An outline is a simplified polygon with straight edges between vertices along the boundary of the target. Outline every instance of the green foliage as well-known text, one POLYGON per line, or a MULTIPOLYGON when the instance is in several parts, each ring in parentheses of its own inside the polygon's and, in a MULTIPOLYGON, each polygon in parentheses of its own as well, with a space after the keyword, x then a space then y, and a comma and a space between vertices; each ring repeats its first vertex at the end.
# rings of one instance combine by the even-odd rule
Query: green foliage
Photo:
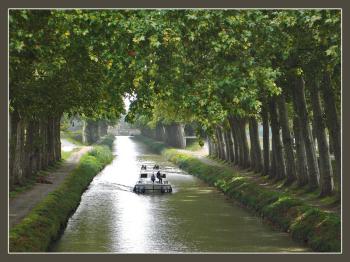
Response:
POLYGON ((195 151, 200 150, 203 146, 204 145, 203 141, 197 139, 193 139, 189 141, 187 139, 186 144, 186 149, 188 150, 195 151))
POLYGON ((229 114, 238 116, 257 115, 266 98, 284 92, 288 93, 288 79, 292 72, 299 72, 311 77, 324 71, 332 72, 339 101, 340 87, 339 83, 340 47, 340 10, 153 10, 10 10, 10 108, 29 117, 55 112, 72 114, 79 113, 83 116, 115 120, 123 113, 123 96, 127 94, 133 99, 126 119, 132 122, 143 116, 151 126, 158 122, 197 122, 205 130, 210 131, 212 127, 222 123, 229 114))
POLYGON ((70 174, 66 177, 62 185, 49 195, 41 202, 17 225, 10 230, 9 242, 9 248, 11 252, 42 252, 47 250, 52 242, 59 236, 61 229, 65 227, 69 217, 78 206, 81 198, 81 194, 85 191, 95 175, 107 164, 113 159, 112 153, 107 146, 98 146, 90 152, 82 157, 78 167, 70 174))
POLYGON ((282 230, 290 233, 293 239, 309 246, 315 251, 326 252, 339 252, 341 247, 341 222, 340 217, 336 214, 326 212, 314 207, 307 205, 300 200, 289 194, 284 192, 273 191, 260 186, 252 181, 228 168, 208 165, 195 158, 183 153, 179 153, 176 149, 168 149, 163 144, 147 138, 141 137, 137 137, 138 140, 155 149, 169 160, 177 165, 191 174, 199 177, 211 185, 215 186, 231 197, 234 198, 282 230))

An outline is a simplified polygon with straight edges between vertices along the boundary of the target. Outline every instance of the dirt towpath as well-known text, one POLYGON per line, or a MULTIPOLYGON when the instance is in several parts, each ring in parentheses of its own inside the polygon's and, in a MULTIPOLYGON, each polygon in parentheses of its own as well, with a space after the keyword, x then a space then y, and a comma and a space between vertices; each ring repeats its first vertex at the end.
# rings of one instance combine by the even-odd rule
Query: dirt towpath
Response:
POLYGON ((77 166, 80 159, 87 152, 93 148, 89 146, 84 146, 78 151, 73 153, 57 170, 50 172, 46 180, 52 182, 52 184, 37 183, 31 188, 27 191, 23 192, 19 194, 14 198, 9 200, 9 224, 10 228, 17 224, 45 197, 51 192, 55 190, 63 181, 66 176, 77 166))

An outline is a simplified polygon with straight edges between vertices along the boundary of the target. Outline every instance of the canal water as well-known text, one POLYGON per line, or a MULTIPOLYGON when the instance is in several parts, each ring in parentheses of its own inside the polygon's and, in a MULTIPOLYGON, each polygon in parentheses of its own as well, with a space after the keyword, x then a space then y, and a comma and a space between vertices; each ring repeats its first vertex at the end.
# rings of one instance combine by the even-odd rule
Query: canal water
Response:
POLYGON ((81 203, 74 214, 70 219, 62 237, 53 245, 52 252, 106 252, 129 253, 167 253, 190 252, 302 252, 308 250, 291 240, 288 234, 274 231, 259 219, 226 198, 221 192, 179 169, 159 155, 153 154, 144 144, 126 136, 118 136, 114 143, 114 161, 95 177, 87 190, 82 196, 81 203), (139 175, 139 171, 142 164, 152 165, 158 163, 162 169, 166 169, 167 178, 173 186, 173 193, 161 195, 139 195, 132 192, 132 188, 139 175))

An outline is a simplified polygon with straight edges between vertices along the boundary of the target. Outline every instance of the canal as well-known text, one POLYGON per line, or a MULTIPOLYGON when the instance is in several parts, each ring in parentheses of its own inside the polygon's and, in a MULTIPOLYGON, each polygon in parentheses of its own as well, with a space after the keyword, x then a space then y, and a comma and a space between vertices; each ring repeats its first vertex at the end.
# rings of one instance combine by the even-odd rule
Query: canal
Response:
POLYGON ((118 136, 115 141, 113 150, 115 157, 114 161, 96 176, 82 197, 81 202, 75 213, 69 220, 66 228, 61 237, 53 246, 51 252, 107 252, 130 253, 162 253, 193 252, 301 252, 309 250, 291 240, 288 234, 273 230, 259 219, 226 198, 221 192, 179 169, 159 155, 153 154, 144 144, 126 136, 118 136), (151 165, 158 163, 162 169, 166 169, 167 177, 173 187, 173 193, 164 195, 139 195, 132 192, 132 188, 139 175, 140 166, 144 164, 151 165))

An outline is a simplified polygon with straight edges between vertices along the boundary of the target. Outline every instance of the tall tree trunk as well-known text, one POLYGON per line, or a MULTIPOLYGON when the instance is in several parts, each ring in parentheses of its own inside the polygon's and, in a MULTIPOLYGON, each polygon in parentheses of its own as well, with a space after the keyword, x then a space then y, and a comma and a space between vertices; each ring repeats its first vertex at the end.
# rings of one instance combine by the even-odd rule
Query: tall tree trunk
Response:
POLYGON ((212 144, 211 139, 212 138, 208 137, 208 146, 209 156, 213 156, 213 148, 212 144))
MULTIPOLYGON (((327 129, 328 137, 327 135, 329 144, 329 150, 330 154, 334 154, 334 150, 331 136, 329 131, 327 127, 327 129)), ((335 171, 334 173, 336 173, 335 171)))
POLYGON ((31 178, 34 173, 36 172, 35 167, 35 161, 32 160, 35 156, 34 141, 35 137, 35 121, 32 120, 28 122, 26 135, 25 154, 25 177, 27 178, 31 178))
POLYGON ((47 147, 48 159, 48 164, 50 165, 54 163, 55 159, 55 154, 54 156, 55 151, 54 150, 55 146, 54 131, 54 117, 50 116, 51 117, 48 117, 47 131, 48 149, 47 147))
POLYGON ((47 142, 47 128, 48 122, 47 124, 47 119, 42 118, 41 120, 40 118, 40 127, 41 145, 40 155, 41 161, 41 169, 45 169, 48 165, 48 152, 47 147, 48 149, 47 142))
POLYGON ((217 158, 219 158, 219 150, 217 138, 216 134, 216 130, 214 133, 214 137, 212 143, 213 141, 212 145, 213 145, 214 156, 217 158))
POLYGON ((216 128, 217 136, 218 143, 219 153, 219 158, 222 160, 226 159, 225 158, 224 143, 223 144, 222 136, 220 131, 220 127, 218 127, 216 128))
POLYGON ((164 127, 162 123, 158 122, 156 126, 156 136, 157 140, 161 141, 165 141, 165 131, 164 127))
POLYGON ((236 119, 237 127, 236 129, 237 133, 237 140, 239 144, 239 156, 240 154, 239 165, 241 167, 245 167, 245 155, 243 142, 242 137, 242 129, 240 124, 238 120, 239 119, 236 119))
POLYGON ((215 134, 216 146, 217 156, 220 160, 222 156, 221 144, 219 136, 217 126, 215 129, 215 134))
POLYGON ((309 176, 308 179, 309 186, 311 190, 315 189, 318 185, 317 178, 319 176, 319 172, 318 168, 316 155, 311 132, 309 124, 306 105, 304 81, 303 77, 297 77, 294 88, 294 98, 293 98, 296 110, 298 115, 300 119, 299 124, 300 122, 300 127, 301 135, 303 136, 305 144, 305 150, 307 159, 308 173, 309 176))
POLYGON ((275 140, 273 138, 273 133, 272 136, 272 149, 270 153, 271 164, 270 167, 269 178, 273 178, 273 179, 277 177, 277 172, 276 155, 276 149, 275 140))
POLYGON ((234 150, 234 144, 232 136, 232 131, 230 127, 227 131, 228 148, 230 157, 229 161, 232 163, 234 163, 235 159, 234 150))
POLYGON ((229 118, 229 122, 232 134, 233 141, 234 145, 234 154, 235 158, 234 159, 234 163, 235 165, 239 165, 240 163, 240 158, 239 145, 237 133, 237 124, 235 124, 234 119, 231 115, 229 118))
POLYGON ((10 123, 11 129, 10 127, 9 157, 9 179, 10 189, 12 189, 16 179, 15 168, 15 161, 18 156, 17 155, 16 146, 17 148, 17 133, 19 118, 18 114, 15 112, 11 113, 10 114, 10 123))
POLYGON ((263 175, 268 175, 270 167, 270 157, 269 159, 270 153, 270 144, 269 129, 268 110, 265 104, 262 107, 262 113, 261 111, 263 126, 263 146, 264 162, 264 166, 263 175))
POLYGON ((246 131, 246 119, 242 118, 240 118, 238 122, 239 123, 240 137, 242 142, 243 154, 243 167, 245 168, 249 168, 250 166, 249 154, 249 150, 247 138, 246 131))
POLYGON ((249 132, 250 148, 250 165, 253 171, 255 172, 256 168, 256 155, 255 157, 256 150, 254 140, 254 136, 252 126, 249 118, 248 125, 249 132))
POLYGON ((298 184, 299 187, 306 185, 308 182, 308 173, 307 168, 306 157, 304 137, 302 135, 300 129, 299 116, 298 118, 297 113, 293 119, 293 129, 295 138, 296 156, 296 172, 298 184))
POLYGON ((167 144, 176 148, 182 148, 182 149, 186 147, 186 141, 184 131, 184 125, 179 123, 173 123, 165 126, 166 136, 166 142, 167 144))
POLYGON ((14 152, 15 152, 13 162, 12 169, 13 183, 16 184, 23 184, 24 180, 24 166, 25 160, 24 155, 24 126, 25 124, 23 119, 18 118, 18 122, 12 127, 16 126, 16 130, 14 152))
POLYGON ((32 162, 33 173, 37 173, 41 168, 40 163, 40 156, 39 152, 40 148, 40 140, 39 125, 39 121, 37 120, 33 120, 32 124, 33 132, 32 130, 33 136, 33 148, 32 146, 33 152, 32 162))
POLYGON ((271 120, 272 138, 274 142, 274 148, 273 148, 275 160, 275 172, 276 178, 277 180, 284 179, 285 177, 285 167, 283 155, 282 146, 280 135, 280 128, 279 124, 275 98, 272 98, 270 102, 270 112, 271 120))
POLYGON ((340 195, 341 187, 341 142, 340 125, 339 116, 336 109, 336 105, 334 93, 332 86, 331 77, 329 73, 324 73, 324 76, 322 84, 322 91, 324 103, 327 127, 330 135, 332 145, 333 145, 334 154, 336 165, 335 171, 337 180, 337 188, 340 195))
POLYGON ((251 148, 254 148, 254 154, 253 152, 255 162, 254 167, 255 172, 258 173, 262 171, 263 169, 262 159, 261 152, 261 147, 259 139, 258 123, 256 118, 250 118, 249 121, 249 125, 251 140, 251 145, 255 145, 251 148))
POLYGON ((61 159, 61 148, 60 131, 60 121, 62 114, 60 114, 57 118, 55 123, 56 125, 56 132, 57 130, 56 135, 56 161, 62 160, 61 159))
POLYGON ((223 130, 223 134, 225 146, 225 151, 226 153, 225 158, 226 158, 225 160, 229 162, 230 162, 231 157, 230 152, 230 148, 228 136, 228 132, 227 130, 223 130))
POLYGON ((292 183, 296 179, 296 175, 295 160, 292 142, 289 125, 288 117, 288 113, 286 108, 285 99, 283 94, 281 94, 278 98, 279 120, 282 130, 283 145, 284 149, 286 164, 286 176, 287 178, 286 183, 287 185, 292 183))
POLYGON ((317 140, 318 145, 319 157, 320 178, 321 196, 331 195, 332 189, 332 172, 326 135, 324 122, 323 121, 320 100, 319 88, 316 82, 314 82, 318 80, 314 80, 310 83, 311 91, 311 97, 312 107, 314 119, 314 126, 313 126, 317 140))

